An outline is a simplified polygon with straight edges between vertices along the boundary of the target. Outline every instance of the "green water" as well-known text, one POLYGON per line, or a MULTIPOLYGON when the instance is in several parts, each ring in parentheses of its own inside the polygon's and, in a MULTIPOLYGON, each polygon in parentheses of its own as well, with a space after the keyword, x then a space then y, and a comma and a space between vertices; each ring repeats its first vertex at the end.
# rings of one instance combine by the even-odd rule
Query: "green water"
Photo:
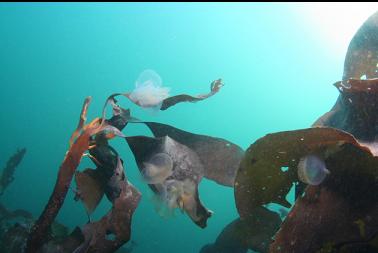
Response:
MULTIPOLYGON (((133 115, 139 118, 168 124, 190 132, 225 138, 245 149, 258 138, 272 132, 309 127, 317 118, 332 107, 339 93, 331 84, 341 79, 344 59, 350 37, 336 48, 332 37, 327 37, 303 13, 304 5, 292 4, 255 3, 231 4, 158 3, 76 4, 0 3, 0 113, 2 135, 0 149, 0 164, 4 164, 9 156, 19 147, 26 147, 28 151, 15 176, 15 180, 0 199, 11 209, 24 208, 38 216, 47 201, 55 182, 58 168, 68 147, 68 139, 75 128, 84 98, 89 95, 94 97, 88 117, 99 116, 106 97, 112 93, 132 90, 137 77, 144 69, 153 69, 162 77, 163 85, 171 88, 171 94, 189 93, 194 95, 207 92, 211 81, 221 77, 226 85, 219 93, 205 101, 194 104, 184 103, 157 114, 146 112, 125 100, 120 101, 121 106, 132 109, 133 115)), ((232 190, 205 179, 200 184, 200 195, 204 205, 214 212, 205 230, 195 226, 188 217, 177 211, 175 217, 161 218, 154 210, 151 191, 141 179, 131 152, 124 139, 117 139, 111 142, 123 157, 128 178, 144 194, 134 216, 132 226, 132 240, 137 243, 132 253, 159 252, 163 253, 178 252, 187 253, 198 252, 203 245, 214 241, 223 227, 237 217, 232 190)), ((86 223, 87 218, 82 204, 73 200, 74 195, 71 190, 57 219, 71 228, 86 223)), ((126 135, 152 135, 143 125, 129 125, 124 131, 126 135)), ((101 217, 111 207, 105 198, 94 214, 93 219, 101 217)), ((93 165, 84 157, 80 169, 93 165)))

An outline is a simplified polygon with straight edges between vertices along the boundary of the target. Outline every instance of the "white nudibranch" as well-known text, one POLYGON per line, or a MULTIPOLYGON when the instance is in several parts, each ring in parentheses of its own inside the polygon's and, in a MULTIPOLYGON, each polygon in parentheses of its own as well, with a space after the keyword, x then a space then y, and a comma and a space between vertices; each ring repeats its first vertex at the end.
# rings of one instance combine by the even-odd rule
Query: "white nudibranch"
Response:
POLYGON ((163 100, 169 97, 170 88, 162 86, 162 80, 160 76, 156 72, 152 70, 144 70, 140 75, 135 84, 135 88, 128 96, 133 102, 140 106, 145 108, 158 107, 160 108, 163 100))
POLYGON ((166 179, 168 177, 172 175, 173 171, 173 162, 171 158, 168 154, 164 153, 157 153, 150 158, 148 162, 143 163, 144 167, 142 171, 142 175, 145 181, 149 184, 158 184, 163 183, 166 179))
POLYGON ((320 157, 317 155, 311 154, 301 158, 298 165, 298 174, 299 180, 300 180, 305 183, 312 185, 318 185, 323 182, 326 176, 330 173, 327 169, 325 163, 325 161, 320 157))

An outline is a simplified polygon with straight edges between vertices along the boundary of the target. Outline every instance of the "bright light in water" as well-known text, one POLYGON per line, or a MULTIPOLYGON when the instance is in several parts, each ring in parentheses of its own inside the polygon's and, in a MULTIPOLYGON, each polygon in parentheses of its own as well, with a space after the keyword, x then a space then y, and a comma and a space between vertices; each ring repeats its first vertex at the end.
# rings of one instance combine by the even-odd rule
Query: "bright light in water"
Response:
POLYGON ((300 5, 301 13, 303 15, 302 20, 309 25, 309 29, 312 29, 315 33, 319 33, 320 38, 327 38, 327 46, 330 46, 332 50, 335 50, 341 53, 345 53, 351 39, 358 29, 368 17, 378 10, 378 3, 309 3, 300 5))

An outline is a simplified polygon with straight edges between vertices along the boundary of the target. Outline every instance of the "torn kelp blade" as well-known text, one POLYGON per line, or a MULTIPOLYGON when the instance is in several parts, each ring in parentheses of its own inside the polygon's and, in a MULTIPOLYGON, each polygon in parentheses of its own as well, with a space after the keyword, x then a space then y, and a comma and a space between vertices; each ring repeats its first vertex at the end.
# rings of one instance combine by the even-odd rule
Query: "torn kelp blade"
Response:
POLYGON ((132 217, 139 203, 142 194, 131 184, 127 181, 122 181, 119 185, 121 189, 119 196, 114 200, 112 209, 98 221, 89 223, 83 227, 82 232, 85 238, 84 242, 77 248, 79 253, 82 248, 83 252, 99 253, 108 252, 114 252, 122 246, 122 245, 130 240, 131 232, 131 227, 132 217), (109 237, 113 234, 113 238, 109 237))
POLYGON ((151 129, 155 137, 159 137, 168 136, 180 143, 185 145, 197 153, 204 167, 204 176, 209 179, 226 186, 233 186, 234 181, 238 167, 245 152, 240 147, 224 139, 212 137, 204 135, 195 134, 178 129, 169 125, 153 122, 142 122, 145 124, 151 129))
POLYGON ((213 81, 210 86, 210 92, 206 94, 203 94, 195 96, 184 94, 174 96, 164 99, 160 108, 160 110, 166 110, 171 107, 179 103, 186 102, 192 102, 192 103, 200 101, 208 98, 212 96, 217 93, 224 84, 223 84, 221 79, 216 79, 218 80, 213 81))
MULTIPOLYGON (((258 140, 248 148, 238 170, 235 182, 235 193, 236 205, 241 218, 245 218, 253 214, 253 210, 259 206, 270 203, 276 203, 286 207, 291 207, 290 203, 285 199, 294 182, 298 182, 297 170, 297 166, 300 159, 309 154, 319 154, 326 156, 332 152, 336 152, 341 145, 348 143, 356 146, 371 154, 369 150, 360 146, 351 134, 335 129, 331 128, 311 128, 299 130, 280 132, 268 135, 258 140)), ((332 170, 328 168, 332 174, 332 170)))
POLYGON ((82 172, 76 172, 75 177, 77 188, 77 199, 80 199, 83 203, 89 216, 94 211, 100 202, 104 194, 104 184, 100 174, 97 170, 87 169, 82 172))
POLYGON ((200 253, 246 253, 250 249, 259 252, 267 252, 270 244, 274 235, 280 227, 281 221, 280 217, 278 214, 263 207, 259 207, 254 211, 254 215, 249 217, 248 219, 243 219, 237 218, 226 226, 218 236, 215 243, 206 245, 201 249, 200 253))
POLYGON ((363 79, 360 77, 369 78, 374 78, 378 77, 377 67, 378 59, 378 12, 376 12, 366 20, 356 33, 352 39, 349 45, 344 64, 344 68, 343 81, 350 79, 348 78, 363 79))
POLYGON ((298 198, 294 206, 283 223, 275 238, 275 242, 270 246, 270 252, 368 252, 378 252, 378 245, 373 246, 373 239, 378 240, 378 157, 373 157, 369 151, 351 143, 342 146, 338 152, 329 156, 326 161, 328 167, 331 173, 325 182, 318 186, 307 186, 303 197, 298 198), (348 250, 358 248, 358 251, 348 250))
POLYGON ((171 203, 170 208, 181 207, 188 214, 195 224, 203 228, 206 227, 207 219, 211 216, 211 212, 203 206, 199 198, 198 189, 198 185, 203 176, 203 166, 199 158, 196 153, 186 146, 177 142, 171 138, 167 136, 159 138, 154 138, 143 136, 135 136, 131 137, 125 137, 133 153, 139 169, 143 173, 145 166, 156 154, 165 153, 171 157, 173 164, 172 174, 165 179, 161 184, 149 184, 150 188, 157 194, 163 198, 167 203, 171 203))

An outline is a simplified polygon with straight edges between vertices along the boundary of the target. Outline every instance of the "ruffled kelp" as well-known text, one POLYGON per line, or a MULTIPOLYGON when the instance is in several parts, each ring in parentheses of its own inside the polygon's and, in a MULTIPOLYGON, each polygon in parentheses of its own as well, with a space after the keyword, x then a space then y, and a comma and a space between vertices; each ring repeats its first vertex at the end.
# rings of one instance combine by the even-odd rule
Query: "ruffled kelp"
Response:
POLYGON ((204 176, 209 179, 226 186, 233 186, 234 181, 239 164, 245 152, 239 146, 224 139, 191 133, 166 124, 151 122, 141 122, 148 126, 156 138, 157 137, 162 137, 167 136, 184 145, 196 152, 200 159, 204 167, 204 176))
POLYGON ((10 157, 6 164, 1 173, 0 182, 0 195, 2 195, 3 194, 5 190, 14 179, 14 175, 16 167, 19 165, 23 158, 26 152, 26 148, 23 148, 18 150, 15 154, 10 157))
MULTIPOLYGON (((150 188, 163 199, 170 208, 174 208, 178 207, 182 209, 187 213, 194 223, 203 228, 206 227, 207 219, 211 216, 211 212, 203 206, 199 198, 198 189, 198 185, 202 178, 204 173, 204 168, 197 154, 186 146, 177 142, 168 136, 157 138, 142 136, 134 136, 130 137, 125 137, 133 153, 139 169, 143 175, 145 171, 145 164, 149 162, 152 158, 158 154, 167 154, 172 161, 173 166, 172 173, 165 178, 158 178, 162 180, 154 184, 149 184, 150 188)), ((155 177, 148 180, 157 180, 155 177)))

